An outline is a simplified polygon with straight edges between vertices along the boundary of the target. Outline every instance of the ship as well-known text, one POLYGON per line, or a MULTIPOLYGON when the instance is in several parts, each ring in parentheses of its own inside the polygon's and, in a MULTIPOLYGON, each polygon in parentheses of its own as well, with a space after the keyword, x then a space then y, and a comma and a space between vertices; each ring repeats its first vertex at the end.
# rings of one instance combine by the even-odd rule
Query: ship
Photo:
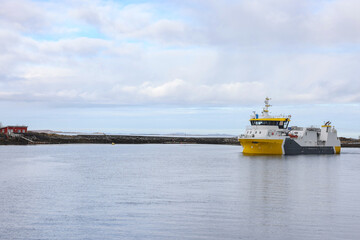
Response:
POLYGON ((332 126, 330 121, 325 122, 321 127, 305 127, 289 126, 291 115, 282 115, 274 116, 270 115, 269 110, 270 105, 269 102, 270 98, 266 97, 264 101, 265 105, 260 115, 254 111, 250 118, 250 122, 251 126, 247 127, 245 133, 240 135, 238 139, 243 149, 243 154, 254 155, 288 155, 311 154, 340 154, 341 148, 340 140, 337 136, 337 130, 332 126))

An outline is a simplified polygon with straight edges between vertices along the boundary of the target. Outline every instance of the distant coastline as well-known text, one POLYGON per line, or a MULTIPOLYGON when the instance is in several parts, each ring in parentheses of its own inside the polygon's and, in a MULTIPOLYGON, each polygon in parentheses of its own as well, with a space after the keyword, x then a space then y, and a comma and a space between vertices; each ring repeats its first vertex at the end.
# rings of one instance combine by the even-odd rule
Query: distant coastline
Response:
MULTIPOLYGON (((115 135, 95 134, 91 135, 81 134, 75 134, 69 135, 58 133, 30 132, 27 133, 10 136, 4 134, 0 134, 0 145, 24 145, 47 144, 125 144, 211 144, 234 145, 240 145, 237 137, 229 136, 200 136, 192 135, 188 136, 144 135, 115 135)), ((342 147, 360 147, 360 141, 356 139, 340 137, 342 147)))

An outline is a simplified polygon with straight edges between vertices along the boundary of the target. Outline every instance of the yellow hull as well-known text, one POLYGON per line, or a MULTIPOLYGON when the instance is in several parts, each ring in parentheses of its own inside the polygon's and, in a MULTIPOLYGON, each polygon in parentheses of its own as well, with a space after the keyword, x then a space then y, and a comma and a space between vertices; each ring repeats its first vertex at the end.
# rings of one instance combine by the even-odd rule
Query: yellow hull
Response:
POLYGON ((341 146, 335 146, 335 154, 340 154, 341 150, 341 146))
POLYGON ((283 151, 283 139, 239 139, 240 143, 243 147, 243 152, 244 154, 259 155, 280 155, 284 154, 283 151))

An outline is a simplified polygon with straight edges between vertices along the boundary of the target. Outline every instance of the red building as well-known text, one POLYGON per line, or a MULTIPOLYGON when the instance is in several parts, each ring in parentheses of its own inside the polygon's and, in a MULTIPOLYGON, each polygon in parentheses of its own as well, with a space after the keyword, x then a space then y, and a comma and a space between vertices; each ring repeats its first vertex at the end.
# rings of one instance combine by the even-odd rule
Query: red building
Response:
POLYGON ((15 133, 27 133, 27 128, 29 127, 25 126, 8 126, 0 128, 0 133, 8 134, 15 133))

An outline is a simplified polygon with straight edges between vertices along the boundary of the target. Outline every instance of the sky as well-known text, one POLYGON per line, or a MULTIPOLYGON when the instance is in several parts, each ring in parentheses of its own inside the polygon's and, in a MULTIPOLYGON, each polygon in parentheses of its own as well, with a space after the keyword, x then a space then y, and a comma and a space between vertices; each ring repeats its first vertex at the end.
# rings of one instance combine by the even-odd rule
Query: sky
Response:
POLYGON ((292 114, 291 125, 304 126, 320 126, 329 119, 337 129, 340 136, 360 137, 360 19, 360 1, 356 0, 176 0, 121 1, 117 0, 0 0, 0 121, 4 125, 28 125, 30 130, 46 129, 64 131, 120 133, 150 133, 225 134, 238 135, 243 132, 253 111, 261 112, 265 96, 271 97, 271 114, 292 114))

